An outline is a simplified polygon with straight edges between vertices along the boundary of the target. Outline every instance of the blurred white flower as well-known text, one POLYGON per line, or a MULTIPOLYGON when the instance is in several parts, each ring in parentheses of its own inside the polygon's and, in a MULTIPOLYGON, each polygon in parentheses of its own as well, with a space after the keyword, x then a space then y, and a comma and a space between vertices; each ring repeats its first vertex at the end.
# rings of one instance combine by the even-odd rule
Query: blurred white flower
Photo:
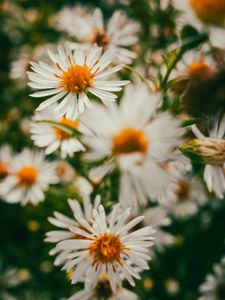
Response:
POLYGON ((53 218, 49 220, 57 226, 68 229, 70 231, 55 232, 47 234, 47 241, 54 242, 58 242, 52 254, 54 253, 61 252, 57 258, 57 263, 65 262, 63 269, 68 272, 72 270, 72 283, 81 282, 85 281, 85 289, 88 290, 96 287, 99 277, 103 274, 107 275, 113 293, 116 293, 121 286, 122 279, 126 279, 133 287, 135 284, 133 277, 139 280, 141 271, 149 268, 147 263, 150 258, 148 255, 148 248, 153 245, 153 232, 151 225, 132 232, 132 228, 145 219, 142 215, 128 222, 127 221, 130 215, 130 208, 122 211, 118 204, 114 207, 109 221, 102 205, 92 211, 92 219, 88 218, 87 220, 82 217, 82 212, 79 205, 74 202, 73 206, 74 216, 76 220, 72 222, 72 220, 60 215, 62 222, 55 222, 53 218), (79 227, 75 222, 79 222, 79 227))
POLYGON ((144 218, 145 216, 144 223, 146 225, 151 225, 156 232, 154 236, 154 247, 150 248, 153 253, 155 249, 158 251, 162 251, 166 245, 167 246, 172 245, 174 241, 174 237, 169 233, 164 230, 164 228, 170 225, 171 221, 167 215, 168 214, 168 210, 162 207, 158 206, 156 207, 148 208, 144 213, 144 218))
POLYGON ((83 155, 85 160, 93 161, 109 157, 107 161, 102 165, 92 170, 89 177, 95 181, 101 180, 104 176, 118 166, 121 172, 120 183, 120 200, 123 207, 131 206, 135 213, 138 207, 138 203, 145 205, 148 199, 163 201, 168 201, 170 187, 173 183, 173 176, 163 168, 163 164, 174 158, 174 148, 178 145, 182 130, 179 126, 179 121, 174 119, 168 112, 158 113, 156 111, 161 100, 161 94, 151 94, 146 86, 143 84, 135 87, 129 86, 126 91, 119 105, 111 105, 107 107, 97 106, 91 112, 87 112, 84 117, 84 121, 87 126, 93 130, 95 136, 84 137, 84 141, 91 150, 83 155))
MULTIPOLYGON (((225 166, 225 162, 223 158, 223 162, 219 159, 217 165, 216 162, 216 156, 215 158, 215 164, 206 164, 204 172, 204 179, 208 188, 209 192, 213 192, 215 193, 217 197, 222 198, 225 192, 225 174, 224 170, 225 166)), ((203 141, 211 140, 213 142, 214 139, 214 143, 211 143, 213 148, 216 143, 221 141, 223 145, 223 149, 224 149, 225 119, 225 114, 220 120, 218 116, 218 118, 214 125, 213 129, 209 131, 209 137, 205 137, 195 125, 192 126, 192 130, 195 135, 198 139, 203 139, 203 141)), ((208 153, 205 153, 205 156, 210 155, 210 149, 208 146, 208 153)))
POLYGON ((4 200, 9 203, 20 203, 25 206, 28 202, 30 202, 35 205, 44 200, 44 193, 48 188, 50 184, 54 184, 58 182, 58 178, 55 171, 55 163, 51 163, 46 161, 43 152, 34 152, 27 148, 19 154, 14 158, 11 164, 11 171, 9 176, 1 182, 0 187, 0 194, 3 199, 4 200))
POLYGON ((219 263, 213 265, 213 271, 215 271, 211 274, 207 274, 205 282, 200 286, 201 297, 198 298, 198 300, 221 300, 225 298, 225 258, 223 257, 219 263))
POLYGON ((205 31, 209 33, 209 37, 211 44, 215 47, 221 48, 225 48, 225 39, 223 38, 225 34, 225 0, 209 0, 205 1, 195 0, 173 0, 173 4, 175 8, 181 11, 181 14, 177 21, 182 26, 187 24, 195 27, 201 31, 205 31))
POLYGON ((86 107, 90 107, 91 103, 88 96, 89 93, 99 98, 105 103, 113 101, 118 97, 113 93, 121 90, 123 86, 129 83, 129 81, 107 80, 108 77, 121 69, 124 65, 119 65, 105 70, 112 62, 113 56, 111 51, 106 51, 102 56, 102 49, 96 45, 86 50, 78 50, 72 51, 61 46, 58 47, 58 54, 55 54, 49 51, 49 56, 54 64, 51 66, 43 62, 35 63, 31 62, 33 72, 28 72, 28 76, 31 81, 28 86, 41 91, 31 94, 32 97, 50 97, 39 105, 37 109, 39 111, 61 100, 60 104, 57 105, 56 110, 60 112, 61 115, 69 119, 76 119, 79 114, 83 113, 86 107))
POLYGON ((63 160, 60 160, 56 161, 56 174, 58 177, 60 182, 67 183, 72 181, 76 175, 76 173, 72 166, 67 162, 63 160))
POLYGON ((12 152, 11 147, 9 145, 5 145, 0 148, 0 181, 1 181, 7 177, 10 173, 11 169, 11 164, 13 155, 12 152))
MULTIPOLYGON (((196 79, 205 80, 209 79, 215 74, 216 70, 216 65, 211 55, 209 55, 198 49, 199 50, 194 50, 186 52, 183 56, 181 60, 177 63, 176 68, 171 72, 170 79, 173 79, 179 76, 189 79, 196 79)), ((161 73, 165 73, 164 69, 161 73)))
POLYGON ((74 134, 73 129, 81 133, 87 133, 89 132, 82 123, 80 116, 78 119, 72 120, 62 116, 56 109, 56 105, 53 105, 47 108, 40 112, 36 112, 32 119, 33 121, 30 130, 31 134, 31 138, 36 146, 41 147, 45 147, 45 154, 47 155, 52 153, 58 149, 60 149, 61 154, 62 158, 66 158, 68 156, 72 157, 75 152, 85 151, 85 147, 74 134), (58 127, 50 122, 56 122, 60 125, 68 127, 68 130, 58 127))
POLYGON ((188 178, 187 176, 183 176, 178 179, 175 188, 175 201, 169 206, 168 207, 168 211, 173 215, 178 218, 184 218, 189 217, 197 213, 198 211, 199 206, 205 204, 207 200, 207 196, 203 186, 197 179, 193 178, 188 178))
POLYGON ((125 13, 121 11, 117 11, 116 10, 105 26, 101 10, 97 8, 93 11, 88 13, 86 8, 76 7, 74 8, 65 8, 59 15, 58 24, 60 29, 67 32, 78 40, 79 44, 75 44, 75 48, 80 47, 80 46, 86 48, 95 44, 106 49, 111 49, 114 53, 114 59, 118 62, 127 63, 131 63, 136 56, 136 52, 126 49, 138 43, 138 34, 140 27, 137 22, 128 19, 125 13))
POLYGON ((15 295, 11 293, 13 288, 17 287, 19 285, 23 282, 27 280, 28 279, 23 277, 23 272, 15 268, 11 267, 5 269, 0 261, 0 299, 3 300, 17 300, 17 297, 13 296, 15 295))

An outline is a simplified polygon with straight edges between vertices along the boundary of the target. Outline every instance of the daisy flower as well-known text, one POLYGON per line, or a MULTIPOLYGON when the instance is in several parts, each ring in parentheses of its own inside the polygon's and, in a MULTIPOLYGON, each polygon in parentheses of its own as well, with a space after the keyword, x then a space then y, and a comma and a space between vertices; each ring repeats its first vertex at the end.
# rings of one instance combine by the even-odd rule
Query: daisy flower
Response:
POLYGON ((192 130, 195 135, 198 139, 195 142, 202 156, 202 158, 206 165, 204 172, 204 179, 208 188, 209 192, 214 192, 218 198, 223 198, 225 191, 225 171, 224 173, 225 163, 224 147, 225 141, 224 143, 225 123, 225 115, 220 119, 222 120, 217 120, 212 130, 209 131, 209 137, 205 137, 195 124, 192 126, 192 130))
POLYGON ((126 299, 133 300, 138 300, 138 298, 136 294, 122 287, 118 288, 115 294, 112 290, 107 276, 103 275, 102 275, 99 280, 95 288, 89 289, 85 289, 78 292, 66 300, 96 300, 104 298, 104 299, 111 300, 128 300, 126 299))
POLYGON ((148 255, 149 248, 152 244, 153 239, 152 234, 155 232, 148 226, 135 231, 131 232, 132 228, 145 218, 140 216, 128 222, 127 221, 130 215, 130 208, 122 211, 118 203, 114 208, 110 216, 110 221, 107 217, 103 206, 99 205, 98 209, 93 209, 92 215, 93 219, 91 223, 84 219, 80 214, 79 208, 77 206, 74 216, 80 227, 70 226, 69 230, 74 237, 65 239, 56 245, 56 251, 67 253, 67 261, 63 267, 67 272, 72 271, 72 283, 74 284, 79 281, 83 282, 85 279, 85 285, 86 289, 92 289, 97 285, 100 275, 105 274, 107 275, 113 293, 116 293, 121 284, 121 278, 127 279, 132 286, 136 285, 133 278, 140 279, 139 271, 149 268, 147 262, 150 258, 148 255), (120 215, 119 222, 117 216, 120 215))
POLYGON ((0 181, 1 181, 7 177, 9 175, 11 167, 12 155, 12 151, 9 145, 5 145, 0 148, 0 181))
POLYGON ((44 193, 48 188, 50 184, 54 184, 58 182, 58 179, 55 173, 55 164, 45 161, 45 155, 41 152, 34 152, 29 149, 25 149, 13 159, 11 166, 11 172, 9 176, 4 180, 0 183, 0 195, 6 202, 11 203, 20 203, 25 206, 28 202, 30 202, 35 205, 44 200, 44 193))
MULTIPOLYGON (((68 217, 58 212, 54 212, 54 217, 51 217, 48 219, 51 224, 59 228, 60 230, 51 231, 46 234, 45 242, 56 243, 74 237, 74 233, 69 229, 72 228, 78 231, 83 228, 76 220, 68 217)), ((94 223, 93 222, 92 212, 94 208, 97 209, 100 204, 100 199, 98 195, 95 199, 94 204, 91 203, 90 197, 86 194, 87 195, 83 195, 83 207, 77 200, 73 199, 68 199, 68 203, 73 214, 73 215, 78 211, 81 216, 90 224, 94 223)), ((49 254, 53 255, 60 252, 57 256, 55 260, 55 265, 59 265, 69 259, 68 255, 71 251, 59 251, 54 247, 49 254)), ((79 237, 79 233, 77 233, 77 237, 79 237)))
POLYGON ((174 237, 163 229, 171 224, 171 220, 169 219, 167 215, 168 211, 164 208, 159 206, 156 207, 152 207, 145 210, 144 217, 145 217, 144 222, 145 225, 151 225, 156 231, 156 232, 154 236, 154 248, 152 248, 153 252, 155 248, 157 251, 162 251, 164 247, 173 244, 174 240, 174 237))
POLYGON ((27 280, 22 276, 22 271, 12 267, 8 267, 8 268, 3 267, 2 263, 0 261, 0 287, 1 285, 0 294, 0 299, 3 300, 14 300, 18 299, 11 293, 18 285, 27 280))
POLYGON ((172 215, 174 215, 178 218, 183 218, 191 216, 197 213, 199 206, 205 204, 207 199, 207 195, 206 194, 203 186, 197 179, 193 178, 188 178, 187 176, 183 176, 178 179, 176 184, 175 187, 175 201, 168 208, 172 215))
MULTIPOLYGON (((109 49, 113 50, 114 54, 114 60, 125 63, 131 63, 134 58, 136 58, 136 53, 126 48, 136 45, 138 41, 138 37, 137 35, 140 29, 140 27, 138 23, 132 20, 129 20, 124 12, 120 11, 116 11, 109 20, 105 26, 104 19, 101 10, 98 8, 93 11, 93 12, 80 15, 81 13, 81 9, 73 9, 68 12, 67 10, 68 22, 67 27, 63 26, 65 31, 76 38, 80 44, 78 46, 75 42, 76 47, 81 47, 80 46, 85 48, 95 44, 105 49, 109 49)), ((59 15, 59 24, 65 22, 61 19, 65 18, 65 10, 64 13, 59 15)), ((83 8, 83 13, 85 10, 83 8)), ((62 24, 60 27, 62 28, 62 24)))
POLYGON ((59 179, 59 181, 64 183, 68 183, 72 181, 76 175, 75 171, 71 165, 67 162, 63 160, 59 160, 57 161, 56 162, 56 174, 59 179))
POLYGON ((109 157, 108 161, 90 172, 90 178, 96 181, 100 180, 108 173, 117 167, 119 168, 121 173, 120 184, 120 200, 123 207, 131 206, 135 213, 137 211, 138 203, 145 205, 148 199, 157 200, 162 201, 167 198, 169 186, 173 183, 173 176, 163 168, 163 164, 172 158, 172 154, 179 141, 179 137, 183 131, 179 127, 179 122, 166 112, 157 114, 156 110, 160 102, 161 98, 160 94, 151 94, 144 84, 135 87, 129 86, 126 90, 125 94, 119 105, 113 105, 105 107, 99 105, 90 113, 86 113, 84 121, 87 126, 93 130, 95 136, 85 137, 85 143, 89 146, 90 151, 84 155, 84 159, 91 161, 99 160, 109 157))
POLYGON ((175 8, 181 11, 181 15, 178 21, 180 21, 181 25, 185 25, 189 24, 195 27, 199 30, 207 31, 209 33, 209 37, 210 41, 214 47, 223 48, 225 47, 225 43, 223 37, 225 33, 225 29, 223 28, 225 24, 225 0, 173 0, 173 4, 175 8))
POLYGON ((56 106, 55 110, 59 111, 61 115, 68 119, 76 119, 79 114, 83 113, 86 107, 90 107, 91 103, 88 96, 88 92, 105 102, 115 101, 118 96, 113 93, 116 91, 120 91, 124 85, 128 84, 130 81, 107 80, 108 77, 121 69, 124 65, 119 65, 105 70, 112 62, 113 56, 111 51, 106 51, 102 56, 102 48, 98 47, 96 45, 86 50, 79 49, 72 52, 71 50, 59 46, 57 55, 49 51, 49 56, 53 63, 52 66, 42 62, 36 63, 31 62, 31 68, 34 72, 28 72, 28 76, 31 81, 29 84, 32 88, 41 90, 30 95, 33 97, 50 97, 39 105, 37 112, 61 100, 61 102, 56 106))
POLYGON ((205 282, 200 286, 201 297, 198 298, 198 300, 221 300, 225 298, 225 259, 223 256, 220 263, 216 264, 214 264, 213 269, 214 273, 212 274, 207 275, 206 278, 205 282))
POLYGON ((45 147, 45 153, 46 155, 50 154, 59 148, 61 153, 62 158, 66 158, 68 156, 72 157, 75 152, 85 151, 84 145, 80 142, 78 138, 74 136, 73 130, 76 130, 81 133, 88 133, 88 131, 82 123, 81 118, 73 120, 61 116, 60 112, 55 110, 56 106, 52 105, 53 106, 47 108, 40 112, 38 112, 34 115, 30 130, 31 134, 31 138, 36 146, 41 147, 45 147), (68 132, 58 127, 54 126, 54 124, 50 124, 50 122, 56 122, 60 125, 68 127, 68 132))
POLYGON ((170 77, 171 79, 175 78, 179 76, 190 79, 195 80, 200 80, 202 81, 210 79, 215 73, 216 71, 216 66, 215 62, 209 54, 203 53, 198 50, 193 50, 187 52, 183 55, 182 60, 179 61, 175 69, 171 72, 171 76, 170 77))

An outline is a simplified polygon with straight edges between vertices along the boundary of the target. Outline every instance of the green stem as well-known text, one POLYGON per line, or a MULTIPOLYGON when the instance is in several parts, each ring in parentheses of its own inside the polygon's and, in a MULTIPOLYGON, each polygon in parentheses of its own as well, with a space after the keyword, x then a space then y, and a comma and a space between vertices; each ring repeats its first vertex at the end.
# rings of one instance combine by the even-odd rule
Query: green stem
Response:
POLYGON ((167 88, 167 83, 170 75, 172 71, 175 67, 176 65, 183 55, 183 51, 181 48, 178 53, 171 64, 170 64, 169 68, 168 68, 165 76, 161 84, 161 89, 164 90, 167 88))
MULTIPOLYGON (((151 92, 152 90, 152 88, 150 86, 148 81, 140 72, 133 68, 129 66, 127 66, 123 67, 130 71, 134 73, 140 78, 142 82, 144 82, 150 90, 151 92)), ((158 86, 156 81, 152 78, 150 80, 152 81, 158 91, 158 86)))

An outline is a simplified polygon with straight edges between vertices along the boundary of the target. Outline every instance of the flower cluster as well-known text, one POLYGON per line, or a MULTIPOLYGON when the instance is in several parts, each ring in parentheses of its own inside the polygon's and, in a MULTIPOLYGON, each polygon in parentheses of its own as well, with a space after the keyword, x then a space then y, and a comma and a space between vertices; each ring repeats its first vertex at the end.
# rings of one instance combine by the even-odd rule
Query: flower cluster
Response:
MULTIPOLYGON (((57 229, 47 231, 45 241, 55 245, 48 254, 55 257, 54 264, 67 273, 73 285, 77 285, 76 293, 67 300, 123 300, 138 300, 138 295, 133 288, 141 278, 141 274, 150 268, 149 262, 165 249, 179 243, 176 230, 169 230, 173 221, 183 224, 203 208, 213 206, 208 199, 225 198, 225 91, 224 87, 225 69, 225 0, 174 0, 170 1, 151 1, 146 5, 151 13, 143 16, 143 22, 133 19, 122 10, 117 10, 108 18, 100 8, 93 9, 87 6, 64 7, 49 23, 64 37, 68 37, 69 41, 62 39, 55 44, 34 49, 24 48, 24 56, 12 63, 10 75, 12 79, 23 79, 26 72, 31 99, 26 109, 33 105, 29 116, 20 127, 23 134, 37 149, 25 147, 21 150, 20 145, 5 145, 0 148, 0 197, 4 202, 37 205, 49 197, 53 199, 60 195, 48 225, 57 229), (178 25, 174 31, 175 38, 171 36, 173 43, 169 44, 172 27, 164 28, 158 37, 153 18, 150 28, 143 28, 147 18, 155 9, 177 16, 178 25), (168 52, 161 49, 157 45, 159 39, 168 39, 168 52), (150 32, 153 41, 149 42, 145 35, 150 32), (70 209, 65 205, 67 199, 70 209)), ((224 299, 224 258, 219 266, 214 267, 215 275, 207 277, 200 289, 202 295, 199 300, 224 299)), ((109 1, 108 5, 124 7, 131 2, 132 8, 136 1, 109 1)), ((7 123, 15 121, 20 116, 17 110, 7 115, 7 123)), ((208 222, 202 216, 201 225, 208 222)), ((41 214, 46 216, 47 212, 44 208, 41 214)), ((51 210, 52 206, 45 205, 51 210)))

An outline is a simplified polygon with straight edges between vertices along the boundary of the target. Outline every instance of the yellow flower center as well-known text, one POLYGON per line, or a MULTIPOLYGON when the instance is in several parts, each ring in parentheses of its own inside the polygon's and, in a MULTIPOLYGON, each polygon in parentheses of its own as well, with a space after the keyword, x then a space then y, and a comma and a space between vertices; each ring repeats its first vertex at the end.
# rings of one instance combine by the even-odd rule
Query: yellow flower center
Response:
POLYGON ((110 42, 110 38, 109 37, 104 29, 96 29, 93 34, 93 38, 92 36, 90 43, 92 44, 96 44, 100 47, 104 47, 103 48, 107 46, 110 42))
POLYGON ((148 148, 148 141, 143 131, 138 129, 128 128, 124 128, 123 130, 113 137, 113 153, 116 155, 133 153, 137 152, 145 154, 147 152, 148 148))
MULTIPOLYGON (((59 128, 53 126, 54 132, 55 130, 56 137, 57 139, 62 140, 68 139, 70 136, 71 135, 67 132, 59 128)), ((77 129, 78 127, 78 121, 76 120, 71 120, 64 117, 59 121, 60 124, 65 125, 66 125, 72 129, 77 129)))
POLYGON ((206 80, 211 78, 214 73, 214 71, 212 67, 206 63, 205 62, 204 58, 202 58, 198 60, 187 66, 187 72, 190 77, 195 79, 206 80))
POLYGON ((191 6, 195 12, 198 17, 203 21, 207 23, 210 23, 219 25, 223 25, 225 21, 225 0, 189 0, 191 6))
POLYGON ((117 262, 121 265, 122 265, 121 254, 125 248, 121 242, 118 236, 110 233, 103 233, 94 240, 91 244, 89 248, 89 255, 92 255, 94 258, 94 265, 101 263, 105 264, 117 262))
POLYGON ((29 186, 33 184, 37 181, 38 172, 36 168, 32 166, 25 166, 21 168, 17 174, 17 177, 19 181, 19 184, 23 186, 29 186))
POLYGON ((7 177, 8 173, 8 169, 6 164, 4 163, 0 163, 0 179, 3 179, 7 177))
POLYGON ((59 78, 60 80, 60 87, 69 92, 76 93, 78 93, 86 91, 88 87, 89 87, 93 84, 94 78, 95 75, 91 73, 91 71, 87 65, 79 66, 81 65, 73 65, 69 67, 68 67, 67 71, 62 70, 60 66, 57 64, 56 66, 62 71, 62 75, 60 76, 55 74, 55 76, 59 78))

